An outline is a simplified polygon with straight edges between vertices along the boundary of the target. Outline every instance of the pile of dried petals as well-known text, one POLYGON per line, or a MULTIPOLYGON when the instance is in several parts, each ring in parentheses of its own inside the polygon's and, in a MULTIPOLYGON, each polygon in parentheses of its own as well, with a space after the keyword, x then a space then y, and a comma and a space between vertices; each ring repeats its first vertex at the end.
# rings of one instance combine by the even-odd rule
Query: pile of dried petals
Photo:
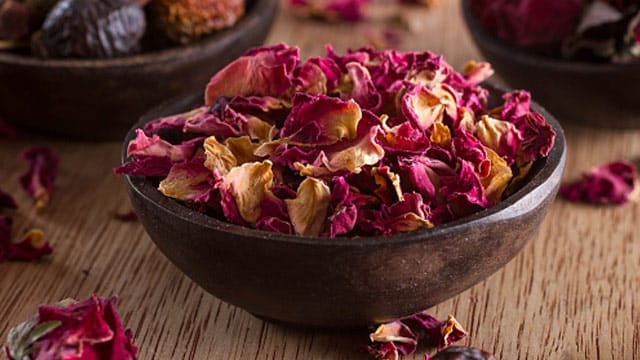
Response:
POLYGON ((560 194, 566 199, 573 202, 583 202, 602 205, 609 204, 624 204, 631 200, 637 199, 640 194, 640 189, 638 176, 636 167, 633 163, 627 162, 611 162, 593 168, 588 172, 582 175, 581 179, 574 182, 562 185, 560 189, 560 194))
POLYGON ((413 354, 416 350, 419 340, 430 347, 435 347, 439 350, 446 348, 451 344, 465 337, 467 333, 453 316, 449 315, 447 321, 441 321, 428 314, 424 311, 407 318, 380 325, 374 332, 370 334, 370 339, 373 344, 366 347, 366 351, 373 355, 378 359, 384 359, 393 360, 398 359, 399 355, 408 355, 413 354))
POLYGON ((83 301, 65 300, 59 303, 51 305, 40 305, 36 317, 11 329, 9 333, 5 349, 8 360, 43 359, 69 359, 88 360, 92 359, 109 360, 131 360, 136 359, 138 350, 132 343, 132 332, 124 329, 116 308, 116 298, 100 298, 94 295, 83 301))
POLYGON ((268 231, 309 236, 349 236, 386 235, 439 225, 471 214, 496 204, 527 174, 533 162, 547 156, 554 143, 555 133, 540 114, 530 110, 530 95, 522 91, 504 94, 504 104, 494 109, 487 109, 488 90, 478 85, 493 73, 488 64, 471 62, 460 75, 439 56, 426 52, 375 51, 371 49, 359 49, 340 57, 328 45, 326 56, 300 61, 298 49, 281 44, 251 50, 216 74, 207 86, 204 105, 185 113, 158 119, 148 123, 128 145, 129 162, 116 169, 116 173, 149 176, 160 180, 158 188, 164 195, 181 201, 193 208, 229 222, 268 231))
POLYGON ((624 62, 640 61, 640 2, 632 0, 518 0, 471 0, 472 10, 483 26, 503 40, 518 46, 530 49, 543 54, 577 60, 624 62))

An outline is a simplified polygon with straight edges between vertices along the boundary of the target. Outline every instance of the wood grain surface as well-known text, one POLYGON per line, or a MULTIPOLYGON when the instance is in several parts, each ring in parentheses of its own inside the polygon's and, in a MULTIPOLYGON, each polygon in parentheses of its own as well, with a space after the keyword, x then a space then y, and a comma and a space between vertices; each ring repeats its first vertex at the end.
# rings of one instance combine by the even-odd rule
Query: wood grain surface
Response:
MULTIPOLYGON (((110 169, 118 164, 120 143, 97 144, 38 141, 53 147, 61 156, 61 170, 50 206, 40 213, 35 211, 29 198, 19 189, 18 179, 25 166, 16 155, 32 141, 4 141, 0 142, 0 188, 15 194, 20 208, 15 214, 15 233, 36 226, 43 228, 55 248, 53 256, 41 262, 0 264, 0 335, 4 339, 10 326, 30 318, 39 303, 54 302, 64 298, 84 298, 93 292, 103 296, 117 294, 120 298, 119 309, 125 324, 133 329, 142 359, 368 359, 356 347, 367 342, 367 331, 335 332, 301 331, 265 322, 206 293, 184 276, 159 253, 139 223, 123 223, 112 218, 112 212, 126 212, 131 208, 121 180, 110 169)), ((495 352, 499 359, 640 359, 640 239, 638 223, 640 206, 636 203, 620 207, 592 207, 556 200, 539 233, 512 262, 482 283, 429 310, 437 317, 454 314, 471 334, 463 343, 495 352)), ((406 27, 400 49, 431 50, 442 54, 457 68, 478 55, 462 23, 457 1, 443 0, 433 9, 389 7, 375 10, 375 22, 361 25, 329 24, 299 20, 282 10, 269 38, 270 43, 287 42, 301 47, 303 56, 321 55, 325 43, 333 43, 338 51, 364 44, 371 35, 402 19, 406 27)), ((640 158, 640 131, 607 131, 566 126, 569 151, 565 178, 572 178, 593 165, 615 159, 640 158)), ((421 351, 408 359, 424 359, 421 351)))

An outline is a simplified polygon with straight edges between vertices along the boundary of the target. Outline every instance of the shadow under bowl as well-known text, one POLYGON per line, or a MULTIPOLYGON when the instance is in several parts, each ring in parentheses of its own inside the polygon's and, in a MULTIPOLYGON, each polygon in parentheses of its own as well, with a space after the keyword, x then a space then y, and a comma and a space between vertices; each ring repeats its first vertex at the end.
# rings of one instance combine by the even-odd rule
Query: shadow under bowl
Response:
MULTIPOLYGON (((430 307, 459 293, 484 279, 508 263, 535 234, 558 190, 564 167, 566 154, 563 130, 554 118, 537 104, 532 104, 533 110, 541 112, 557 133, 556 141, 548 157, 535 163, 529 179, 519 190, 497 205, 465 218, 435 228, 394 235, 356 238, 327 238, 303 237, 266 232, 227 223, 193 210, 161 194, 149 178, 137 176, 125 176, 125 183, 134 208, 148 234, 165 256, 190 278, 210 293, 259 317, 302 327, 323 328, 359 327, 407 316, 430 307)), ((124 142, 122 158, 123 163, 127 161, 126 146, 135 136, 135 129, 156 118, 186 111, 202 100, 196 95, 169 102, 149 112, 131 129, 124 142)), ((503 91, 487 84, 493 101, 499 100, 503 91)))
POLYGON ((18 128, 28 132, 74 140, 121 140, 132 124, 132 120, 144 114, 149 108, 175 96, 192 93, 204 87, 211 76, 227 64, 241 55, 248 49, 263 43, 273 22, 278 5, 278 0, 248 0, 246 14, 234 26, 189 45, 170 48, 122 58, 85 60, 77 59, 39 59, 35 57, 0 51, 0 117, 18 128))
POLYGON ((640 81, 640 63, 622 64, 577 62, 541 56, 508 44, 488 32, 475 17, 470 7, 470 0, 462 0, 463 14, 469 31, 476 45, 484 57, 491 63, 498 73, 510 86, 529 90, 537 101, 551 111, 558 119, 580 125, 611 128, 640 128, 640 91, 636 90, 640 81))

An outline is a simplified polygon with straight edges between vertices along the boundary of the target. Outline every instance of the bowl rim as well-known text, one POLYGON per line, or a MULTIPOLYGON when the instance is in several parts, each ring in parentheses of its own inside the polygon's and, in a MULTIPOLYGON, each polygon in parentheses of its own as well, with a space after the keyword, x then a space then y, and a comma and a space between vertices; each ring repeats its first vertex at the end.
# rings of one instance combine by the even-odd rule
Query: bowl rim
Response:
POLYGON ((137 66, 156 63, 173 62, 179 59, 190 59, 196 54, 201 53, 213 45, 235 41, 238 34, 253 28, 263 16, 270 14, 269 7, 278 7, 278 0, 247 0, 246 7, 246 13, 231 27, 215 33, 191 44, 183 45, 178 45, 163 49, 140 53, 129 56, 101 59, 77 59, 73 58, 55 59, 41 59, 32 55, 23 55, 5 51, 0 51, 0 63, 37 67, 59 68, 63 69, 72 68, 81 68, 96 69, 137 66))
MULTIPOLYGON (((175 216, 187 222, 218 232, 226 232, 236 236, 258 238, 262 241, 269 241, 288 244, 342 247, 393 246, 424 241, 425 239, 443 237, 450 233, 468 228, 479 227, 484 224, 521 215, 513 211, 517 204, 527 202, 530 195, 553 179, 558 170, 563 171, 566 155, 566 142, 563 129, 558 122, 547 110, 532 100, 531 109, 540 112, 556 133, 555 142, 547 158, 538 160, 540 166, 527 183, 507 198, 494 206, 454 221, 428 229, 417 230, 410 232, 391 235, 344 238, 308 237, 270 232, 246 227, 226 222, 191 209, 170 198, 162 195, 145 176, 125 175, 125 185, 132 191, 155 207, 171 216, 175 216)), ((148 115, 158 113, 187 99, 196 98, 196 94, 171 100, 151 110, 134 124, 125 137, 120 158, 123 165, 128 159, 127 150, 128 142, 136 136, 134 131, 155 118, 148 115)), ((512 89, 490 82, 481 84, 491 92, 504 93, 512 89)), ((557 176, 558 183, 561 176, 557 176)))
POLYGON ((501 54, 509 58, 515 62, 524 63, 530 66, 553 68, 557 70, 566 72, 589 73, 606 73, 617 72, 640 71, 640 62, 632 63, 598 63, 583 61, 573 61, 539 55, 525 50, 519 47, 511 45, 505 42, 489 32, 479 22, 472 12, 470 5, 471 0, 462 0, 461 5, 463 16, 469 32, 476 41, 478 47, 487 47, 491 52, 501 54))

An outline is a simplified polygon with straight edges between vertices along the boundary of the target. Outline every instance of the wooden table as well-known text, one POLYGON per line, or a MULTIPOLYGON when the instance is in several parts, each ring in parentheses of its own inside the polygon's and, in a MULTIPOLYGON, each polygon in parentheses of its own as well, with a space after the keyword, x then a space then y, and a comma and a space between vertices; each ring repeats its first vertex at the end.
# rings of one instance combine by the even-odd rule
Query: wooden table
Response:
MULTIPOLYGON (((51 205, 39 214, 30 207, 31 201, 18 187, 18 178, 25 168, 16 155, 29 143, 3 141, 0 145, 0 187, 14 194, 21 207, 15 216, 16 232, 35 226, 43 228, 56 249, 52 257, 42 262, 0 264, 0 334, 4 340, 9 326, 30 318, 39 303, 53 302, 67 297, 84 298, 92 293, 121 296, 119 309, 125 323, 134 330, 142 359, 368 359, 353 349, 367 342, 367 332, 334 333, 304 332, 267 323, 206 293, 176 269, 155 247, 139 223, 124 223, 111 219, 114 211, 126 212, 131 208, 121 180, 112 174, 111 168, 117 165, 120 145, 116 143, 92 144, 49 142, 61 157, 61 171, 51 205)), ((634 204, 618 207, 595 207, 571 204, 557 199, 538 233, 519 256, 487 280, 430 310, 440 318, 453 313, 471 334, 462 342, 494 352, 501 359, 640 359, 640 237, 638 224, 640 205, 634 204)), ((400 12, 412 32, 404 34, 401 49, 432 50, 443 54, 458 69, 469 59, 479 58, 462 22, 457 1, 444 0, 435 8, 400 12)), ((284 42, 301 46, 303 56, 321 55, 325 43, 331 42, 341 53, 346 47, 362 45, 368 34, 386 27, 382 19, 367 25, 327 24, 300 20, 281 10, 268 43, 284 42)), ((610 160, 640 158, 640 131, 609 131, 566 127, 569 149, 566 178, 571 178, 593 165, 610 160)), ((375 15, 381 19, 394 9, 388 8, 375 15)), ((422 359, 421 353, 408 359, 422 359)))

